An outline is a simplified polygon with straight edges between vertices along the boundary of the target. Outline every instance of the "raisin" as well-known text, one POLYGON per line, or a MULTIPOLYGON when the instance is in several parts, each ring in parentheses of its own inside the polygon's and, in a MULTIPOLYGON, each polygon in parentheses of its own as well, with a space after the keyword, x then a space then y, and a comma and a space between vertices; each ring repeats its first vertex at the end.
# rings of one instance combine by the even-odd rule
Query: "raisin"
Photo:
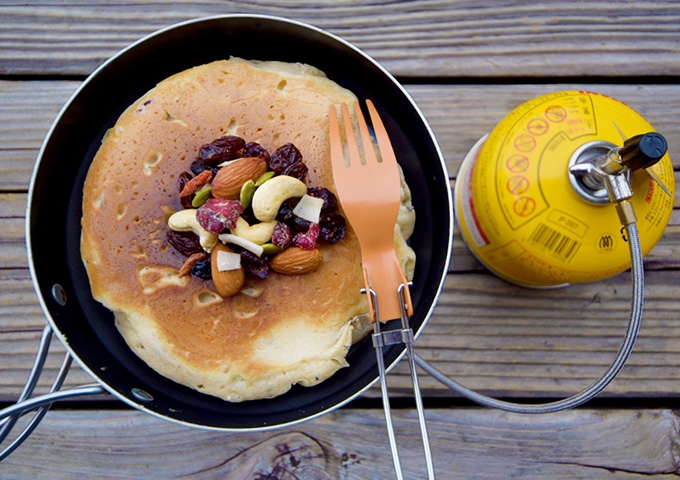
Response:
POLYGON ((181 197, 180 200, 181 205, 183 209, 186 209, 193 208, 192 205, 193 196, 188 196, 186 197, 181 197))
POLYGON ((199 238, 194 232, 178 232, 171 230, 167 230, 166 235, 166 240, 177 252, 186 257, 188 257, 195 253, 201 253, 203 250, 200 244, 199 238))
POLYGON ((242 264, 244 271, 260 279, 266 279, 268 276, 270 267, 269 262, 265 256, 258 256, 251 252, 245 249, 240 252, 241 256, 242 264))
POLYGON ((258 157, 263 159, 268 162, 270 159, 270 155, 268 151, 258 143, 254 142, 249 142, 244 146, 243 151, 243 157, 258 157))
POLYGON ((310 226, 310 222, 296 215, 292 215, 294 216, 286 223, 291 229, 293 231, 299 232, 306 231, 310 226))
POLYGON ((235 136, 224 136, 206 144, 205 144, 200 148, 197 159, 205 161, 208 165, 214 165, 218 163, 239 158, 241 151, 245 146, 245 142, 242 138, 235 136))
POLYGON ((211 260, 209 256, 208 258, 199 261, 194 264, 191 270, 191 274, 202 279, 207 280, 212 280, 211 260))
POLYGON ((289 203, 283 202, 277 214, 276 219, 281 222, 289 223, 295 215, 293 213, 293 207, 291 207, 289 203))
POLYGON ((338 207, 337 202, 337 198, 334 193, 327 189, 323 187, 309 187, 307 193, 307 194, 314 197, 323 199, 324 201, 321 211, 321 215, 327 215, 336 212, 338 207))
POLYGON ((335 244, 343 238, 345 234, 346 224, 345 218, 339 214, 324 215, 320 220, 320 232, 319 239, 328 244, 335 244))
POLYGON ((241 215, 241 218, 246 221, 249 225, 253 225, 260 222, 255 216, 251 206, 247 207, 241 215))
POLYGON ((190 164, 190 168, 192 172, 196 175, 198 175, 204 171, 209 170, 214 174, 220 169, 218 169, 209 165, 203 160, 196 160, 190 164))
MULTIPOLYGON (((180 193, 186 185, 193 177, 190 173, 185 171, 180 174, 177 181, 177 188, 180 193)), ((180 198, 180 203, 184 209, 192 208, 191 203, 192 198, 190 197, 184 197, 180 198)))
POLYGON ((300 162, 290 165, 282 170, 280 174, 293 177, 304 182, 308 173, 308 169, 307 165, 303 162, 300 162))
POLYGON ((184 188, 187 183, 194 177, 191 173, 184 171, 178 176, 177 184, 177 188, 178 192, 181 192, 184 188))
POLYGON ((277 148, 271 157, 268 163, 270 169, 279 175, 286 168, 294 164, 302 161, 302 154, 293 143, 287 143, 277 148))

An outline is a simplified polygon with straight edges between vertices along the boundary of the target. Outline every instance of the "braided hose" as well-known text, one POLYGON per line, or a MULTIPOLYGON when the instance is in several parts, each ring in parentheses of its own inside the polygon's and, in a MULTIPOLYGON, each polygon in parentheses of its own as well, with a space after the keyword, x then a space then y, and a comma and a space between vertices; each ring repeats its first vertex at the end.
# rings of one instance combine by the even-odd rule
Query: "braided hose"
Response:
POLYGON ((616 376, 624 365, 631 352, 641 324, 644 296, 644 279, 643 262, 637 225, 633 222, 626 225, 631 258, 632 288, 632 298, 629 321, 625 337, 616 357, 613 362, 603 375, 596 381, 579 393, 564 399, 548 403, 534 404, 523 404, 499 400, 476 392, 449 378, 419 356, 415 356, 416 363, 431 376, 446 386, 468 399, 481 405, 516 413, 539 414, 554 412, 576 407, 590 400, 600 393, 616 376))

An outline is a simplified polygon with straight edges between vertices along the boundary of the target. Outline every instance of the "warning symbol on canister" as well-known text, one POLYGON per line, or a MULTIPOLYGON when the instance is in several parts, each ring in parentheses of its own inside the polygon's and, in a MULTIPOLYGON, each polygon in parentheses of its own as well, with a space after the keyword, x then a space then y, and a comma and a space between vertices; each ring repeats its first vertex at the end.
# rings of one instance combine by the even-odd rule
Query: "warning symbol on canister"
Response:
POLYGON ((536 201, 531 197, 523 196, 516 199, 513 205, 513 209, 516 214, 521 217, 527 217, 533 214, 536 208, 536 201))
POLYGON ((538 117, 533 119, 528 122, 527 127, 528 131, 532 134, 538 136, 545 134, 549 130, 549 125, 547 121, 542 118, 538 117))
POLYGON ((519 151, 524 152, 531 152, 536 146, 536 140, 531 135, 525 134, 521 134, 515 139, 514 144, 515 148, 519 151))
POLYGON ((565 108, 559 105, 552 105, 547 107, 544 113, 546 118, 550 121, 554 123, 559 123, 565 120, 567 116, 567 112, 565 108))
POLYGON ((529 166, 529 160, 526 156, 519 154, 511 155, 506 162, 506 165, 509 170, 514 173, 519 173, 523 172, 527 170, 529 166))
POLYGON ((516 175, 509 178, 507 182, 507 188, 509 192, 515 195, 520 195, 528 190, 530 185, 529 180, 525 177, 520 175, 516 175))

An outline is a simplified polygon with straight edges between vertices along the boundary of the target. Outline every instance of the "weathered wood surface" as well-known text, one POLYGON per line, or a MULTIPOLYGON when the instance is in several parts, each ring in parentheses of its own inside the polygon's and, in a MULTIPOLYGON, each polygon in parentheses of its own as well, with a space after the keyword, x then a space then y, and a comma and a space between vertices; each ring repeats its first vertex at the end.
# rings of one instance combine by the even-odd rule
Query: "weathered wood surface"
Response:
POLYGON ((395 74, 416 77, 483 77, 626 76, 677 75, 680 71, 680 44, 677 40, 677 27, 680 22, 680 5, 672 0, 648 2, 629 0, 613 2, 570 2, 561 0, 509 2, 505 1, 455 1, 429 0, 394 2, 385 0, 360 2, 348 0, 321 3, 312 1, 275 2, 217 1, 187 1, 149 2, 116 0, 94 4, 79 0, 0 5, 0 74, 34 74, 87 75, 100 63, 143 36, 172 24, 202 16, 241 13, 283 16, 315 25, 345 38, 376 58, 395 74))
MULTIPOLYGON (((382 413, 378 410, 344 409, 315 420, 273 432, 259 433, 231 433, 199 431, 168 423, 138 412, 124 411, 52 411, 27 442, 0 466, 0 475, 3 479, 82 478, 186 478, 356 480, 394 478, 382 413)), ((671 410, 580 410, 535 417, 471 408, 469 409, 429 409, 427 415, 436 473, 442 479, 597 479, 677 478, 680 471, 677 458, 678 418, 671 410)), ((408 411, 395 411, 395 428, 399 436, 405 479, 426 478, 416 415, 408 411)))
MULTIPOLYGON (((136 2, 115 0, 103 3, 63 1, 0 3, 0 402, 12 402, 22 389, 45 321, 29 279, 23 230, 28 183, 41 142, 60 109, 89 73, 107 58, 148 33, 180 21, 214 14, 245 13, 280 15, 324 28, 356 44, 402 80, 430 123, 444 153, 453 185, 461 160, 473 144, 515 106, 542 93, 572 88, 593 90, 616 98, 635 108, 668 138, 678 181, 680 177, 680 86, 680 3, 672 1, 574 2, 551 0, 544 2, 411 1, 263 2, 172 1, 136 2)), ((674 215, 659 245, 647 257, 645 318, 633 355, 616 380, 603 392, 598 411, 586 408, 544 416, 524 416, 477 408, 430 408, 428 414, 438 478, 669 478, 677 476, 678 419, 672 410, 650 408, 660 404, 672 409, 678 396, 680 352, 680 194, 676 193, 674 215), (623 411, 606 407, 613 401, 631 406, 623 411)), ((93 409, 54 409, 26 444, 0 465, 0 478, 131 478, 135 477, 242 478, 393 478, 382 412, 350 406, 294 428, 255 434, 208 432, 174 425, 126 408, 107 410, 111 403, 94 403, 93 409)), ((535 291, 512 286, 490 275, 469 253, 456 232, 451 271, 433 317, 417 343, 419 354, 465 385, 493 395, 519 399, 559 397, 577 392, 599 376, 613 359, 624 333, 630 300, 629 275, 561 290, 535 291)), ((416 418, 411 408, 394 410, 407 478, 425 478, 416 418)), ((427 376, 421 376, 422 389, 430 405, 458 404, 456 396, 427 376)), ((410 382, 405 365, 398 365, 388 378, 394 397, 410 396, 410 382)), ((61 363, 64 349, 55 341, 40 388, 44 390, 61 363)), ((76 366, 68 376, 67 385, 87 384, 92 380, 76 366)), ((377 389, 365 396, 379 397, 377 389)))

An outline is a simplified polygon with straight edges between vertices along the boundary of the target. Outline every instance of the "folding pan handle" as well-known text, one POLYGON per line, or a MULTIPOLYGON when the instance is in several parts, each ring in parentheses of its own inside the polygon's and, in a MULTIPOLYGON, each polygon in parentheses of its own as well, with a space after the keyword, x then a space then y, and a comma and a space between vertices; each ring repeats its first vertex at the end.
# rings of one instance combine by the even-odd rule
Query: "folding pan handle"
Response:
POLYGON ((79 386, 64 390, 60 389, 69 370, 73 359, 67 352, 55 380, 48 394, 30 398, 42 373, 51 341, 52 335, 52 328, 47 324, 43 330, 39 347, 34 363, 23 391, 19 398, 17 403, 0 411, 0 445, 5 440, 21 416, 38 408, 37 413, 20 434, 5 448, 0 453, 0 462, 8 456, 23 443, 37 426, 55 401, 82 396, 102 394, 106 391, 97 384, 79 386))

